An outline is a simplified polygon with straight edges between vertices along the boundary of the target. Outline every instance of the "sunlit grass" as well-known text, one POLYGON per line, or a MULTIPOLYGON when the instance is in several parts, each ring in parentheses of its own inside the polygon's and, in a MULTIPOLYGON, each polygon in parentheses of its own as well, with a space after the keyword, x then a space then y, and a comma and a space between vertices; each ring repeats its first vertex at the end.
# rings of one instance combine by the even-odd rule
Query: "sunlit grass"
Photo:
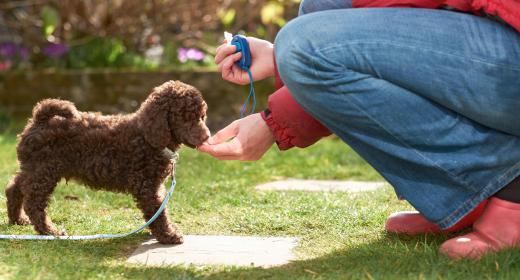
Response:
MULTIPOLYGON (((125 239, 80 242, 76 241, 0 241, 0 278, 29 279, 80 279, 91 278, 114 279, 191 279, 200 278, 221 279, 315 279, 496 279, 517 279, 520 274, 520 252, 513 250, 488 257, 479 262, 468 261, 454 262, 438 255, 437 248, 447 236, 435 236, 399 237, 385 234, 383 228, 384 221, 391 212, 411 208, 404 202, 398 201, 390 186, 378 191, 354 194, 346 193, 260 192, 253 190, 256 184, 278 179, 291 178, 382 180, 377 173, 338 139, 330 138, 304 150, 295 149, 281 153, 274 148, 260 161, 255 163, 221 162, 183 147, 177 177, 178 185, 169 205, 171 218, 178 224, 185 234, 212 234, 278 236, 298 236, 301 241, 296 251, 299 260, 284 266, 266 269, 217 266, 199 267, 171 267, 153 268, 127 264, 125 260, 129 253, 150 236, 147 231, 125 239)), ((53 196, 49 212, 56 225, 72 234, 117 233, 128 231, 144 223, 130 196, 88 189, 73 182, 61 182, 53 196)), ((15 140, 14 136, 0 136, 0 193, 16 169, 15 140)), ((19 234, 34 234, 32 227, 7 225, 5 200, 0 197, 0 233, 19 234)))

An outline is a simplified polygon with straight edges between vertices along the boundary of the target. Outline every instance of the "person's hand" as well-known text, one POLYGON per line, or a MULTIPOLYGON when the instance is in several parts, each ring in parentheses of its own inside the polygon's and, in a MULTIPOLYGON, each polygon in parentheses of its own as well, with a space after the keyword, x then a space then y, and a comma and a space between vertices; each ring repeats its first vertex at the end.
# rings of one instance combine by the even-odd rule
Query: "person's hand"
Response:
POLYGON ((233 122, 222 130, 218 132, 205 143, 197 148, 199 151, 207 153, 220 160, 230 160, 253 161, 259 160, 273 144, 274 140, 273 136, 269 128, 258 112, 239 120, 233 122))
MULTIPOLYGON (((247 37, 252 58, 252 63, 250 69, 254 81, 261 80, 274 75, 274 64, 273 57, 274 53, 273 48, 273 44, 267 41, 251 37, 247 37)), ((228 45, 225 43, 217 48, 215 58, 215 62, 218 66, 218 71, 222 73, 223 79, 233 83, 242 85, 250 83, 249 77, 246 71, 243 70, 234 63, 241 59, 242 54, 241 52, 235 53, 236 49, 235 45, 228 45)))

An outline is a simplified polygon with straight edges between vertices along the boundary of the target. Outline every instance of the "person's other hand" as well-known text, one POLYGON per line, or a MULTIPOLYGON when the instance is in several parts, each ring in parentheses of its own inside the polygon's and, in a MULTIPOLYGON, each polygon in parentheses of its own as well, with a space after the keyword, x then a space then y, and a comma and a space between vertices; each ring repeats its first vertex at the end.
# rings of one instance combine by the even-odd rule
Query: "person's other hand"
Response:
MULTIPOLYGON (((267 41, 251 37, 247 37, 252 58, 252 63, 250 69, 254 81, 261 80, 274 75, 273 44, 267 41)), ((218 71, 222 73, 222 78, 233 83, 242 85, 250 83, 248 73, 234 63, 240 60, 242 56, 242 52, 235 53, 236 49, 235 45, 228 45, 225 43, 217 48, 215 58, 215 62, 218 66, 218 71)))
POLYGON ((230 160, 253 161, 259 160, 274 143, 274 139, 269 128, 258 112, 239 120, 233 122, 222 130, 218 132, 205 143, 197 148, 199 151, 207 153, 220 160, 230 160))

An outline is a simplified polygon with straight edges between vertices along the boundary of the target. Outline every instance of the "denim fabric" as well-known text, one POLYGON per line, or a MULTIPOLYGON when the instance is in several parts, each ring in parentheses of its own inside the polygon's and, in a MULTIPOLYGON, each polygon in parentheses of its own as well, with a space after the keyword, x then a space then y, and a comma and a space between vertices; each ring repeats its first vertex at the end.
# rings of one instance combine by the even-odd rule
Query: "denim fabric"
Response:
POLYGON ((288 23, 279 33, 275 42, 275 55, 280 76, 299 104, 355 150, 393 186, 397 194, 407 200, 428 219, 445 229, 452 226, 482 201, 492 195, 520 175, 520 35, 509 26, 488 19, 451 11, 403 8, 357 9, 337 9, 337 3, 349 7, 348 1, 313 1, 305 0, 300 11, 303 15, 288 23))

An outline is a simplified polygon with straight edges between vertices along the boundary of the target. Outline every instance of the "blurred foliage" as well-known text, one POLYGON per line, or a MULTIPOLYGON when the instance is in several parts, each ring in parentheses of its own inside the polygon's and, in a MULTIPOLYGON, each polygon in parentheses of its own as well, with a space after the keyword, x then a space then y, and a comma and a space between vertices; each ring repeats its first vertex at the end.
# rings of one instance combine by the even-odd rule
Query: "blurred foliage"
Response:
POLYGON ((272 41, 281 27, 291 18, 296 16, 300 0, 147 0, 5 0, 0 3, 0 24, 6 27, 0 31, 0 42, 8 42, 10 48, 17 48, 28 54, 19 59, 22 55, 16 54, 16 61, 13 52, 0 51, 0 70, 36 68, 134 68, 143 69, 209 67, 213 64, 210 56, 181 56, 186 48, 193 53, 199 51, 211 55, 222 40, 223 30, 267 39, 272 41))
POLYGON ((8 115, 7 111, 4 107, 0 105, 0 134, 6 132, 10 124, 10 119, 8 115))

